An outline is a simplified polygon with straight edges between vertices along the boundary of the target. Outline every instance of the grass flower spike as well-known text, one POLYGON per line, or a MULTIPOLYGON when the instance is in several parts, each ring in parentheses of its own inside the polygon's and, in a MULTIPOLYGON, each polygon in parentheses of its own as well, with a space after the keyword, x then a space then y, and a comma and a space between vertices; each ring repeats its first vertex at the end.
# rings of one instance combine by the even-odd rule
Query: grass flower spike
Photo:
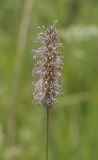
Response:
POLYGON ((61 92, 61 86, 60 82, 61 78, 61 74, 60 72, 62 65, 62 58, 60 50, 61 47, 62 49, 62 44, 58 42, 57 37, 57 31, 55 27, 53 26, 49 26, 45 31, 44 27, 43 29, 38 35, 38 37, 37 37, 40 42, 42 46, 37 50, 33 50, 34 54, 32 59, 36 59, 36 64, 34 69, 33 70, 32 74, 37 76, 38 79, 37 80, 35 84, 35 89, 34 98, 36 102, 43 106, 47 108, 49 108, 53 107, 55 102, 56 102, 56 98, 61 92))

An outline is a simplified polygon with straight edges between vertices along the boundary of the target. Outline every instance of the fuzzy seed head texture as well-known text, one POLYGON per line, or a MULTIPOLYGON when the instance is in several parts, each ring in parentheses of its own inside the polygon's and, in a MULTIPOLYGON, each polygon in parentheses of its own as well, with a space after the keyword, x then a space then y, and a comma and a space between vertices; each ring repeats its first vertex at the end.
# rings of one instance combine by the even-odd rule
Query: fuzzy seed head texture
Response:
POLYGON ((55 27, 54 26, 49 26, 46 30, 44 29, 37 35, 37 39, 38 39, 42 46, 38 49, 37 50, 33 50, 33 59, 35 59, 35 67, 33 68, 32 75, 36 77, 37 80, 35 81, 34 86, 35 89, 34 94, 34 100, 39 104, 47 108, 52 108, 54 105, 56 101, 56 97, 60 95, 61 93, 61 73, 60 71, 62 67, 62 58, 60 48, 62 48, 62 43, 59 43, 58 39, 57 38, 57 31, 55 27))

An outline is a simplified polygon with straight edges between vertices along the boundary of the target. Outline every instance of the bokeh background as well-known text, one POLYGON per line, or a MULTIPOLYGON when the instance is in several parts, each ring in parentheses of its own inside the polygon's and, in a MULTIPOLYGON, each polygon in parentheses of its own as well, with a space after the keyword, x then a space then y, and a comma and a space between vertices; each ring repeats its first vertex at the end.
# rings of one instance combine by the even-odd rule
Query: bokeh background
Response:
POLYGON ((46 111, 41 107, 32 104, 32 95, 33 91, 32 80, 33 82, 32 73, 33 62, 32 59, 32 49, 37 46, 34 42, 37 33, 39 32, 38 27, 43 25, 47 26, 53 24, 55 20, 59 20, 56 26, 58 28, 59 38, 64 47, 62 54, 64 57, 64 65, 62 72, 63 95, 58 99, 58 103, 50 112, 50 125, 49 156, 49 160, 98 160, 98 0, 0 0, 0 160, 45 160, 46 120, 46 111))

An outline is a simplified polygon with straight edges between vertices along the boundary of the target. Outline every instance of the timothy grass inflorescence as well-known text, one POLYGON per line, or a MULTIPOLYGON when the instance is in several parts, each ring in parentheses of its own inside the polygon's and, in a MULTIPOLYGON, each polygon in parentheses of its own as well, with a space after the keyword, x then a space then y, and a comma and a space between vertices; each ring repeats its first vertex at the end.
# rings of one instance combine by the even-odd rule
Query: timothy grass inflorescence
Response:
POLYGON ((60 71, 62 67, 62 58, 60 48, 62 48, 62 44, 58 42, 57 35, 57 31, 55 27, 54 26, 49 26, 46 30, 44 29, 39 33, 37 37, 39 41, 40 41, 42 46, 38 49, 37 50, 33 50, 34 53, 33 58, 36 59, 36 63, 35 68, 34 68, 32 73, 37 76, 38 79, 37 80, 35 83, 35 87, 34 98, 36 102, 43 106, 47 108, 49 108, 53 107, 57 96, 60 95, 61 91, 61 82, 60 84, 61 79, 61 75, 60 71))

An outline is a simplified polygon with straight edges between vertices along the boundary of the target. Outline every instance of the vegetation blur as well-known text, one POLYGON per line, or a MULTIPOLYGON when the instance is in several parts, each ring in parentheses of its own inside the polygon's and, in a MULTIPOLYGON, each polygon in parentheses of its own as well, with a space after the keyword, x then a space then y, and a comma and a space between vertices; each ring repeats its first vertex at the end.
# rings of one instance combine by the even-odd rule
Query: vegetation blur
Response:
POLYGON ((98 160, 98 1, 96 0, 0 0, 0 160, 45 160, 46 128, 46 113, 45 109, 32 103, 33 86, 32 85, 33 80, 32 73, 33 63, 31 50, 39 46, 34 41, 38 32, 39 32, 38 26, 46 26, 53 24, 56 19, 58 21, 56 25, 59 35, 60 42, 62 42, 64 47, 62 54, 64 57, 64 65, 62 71, 62 76, 63 92, 62 96, 58 98, 58 102, 50 112, 50 126, 49 149, 49 160, 98 160))

